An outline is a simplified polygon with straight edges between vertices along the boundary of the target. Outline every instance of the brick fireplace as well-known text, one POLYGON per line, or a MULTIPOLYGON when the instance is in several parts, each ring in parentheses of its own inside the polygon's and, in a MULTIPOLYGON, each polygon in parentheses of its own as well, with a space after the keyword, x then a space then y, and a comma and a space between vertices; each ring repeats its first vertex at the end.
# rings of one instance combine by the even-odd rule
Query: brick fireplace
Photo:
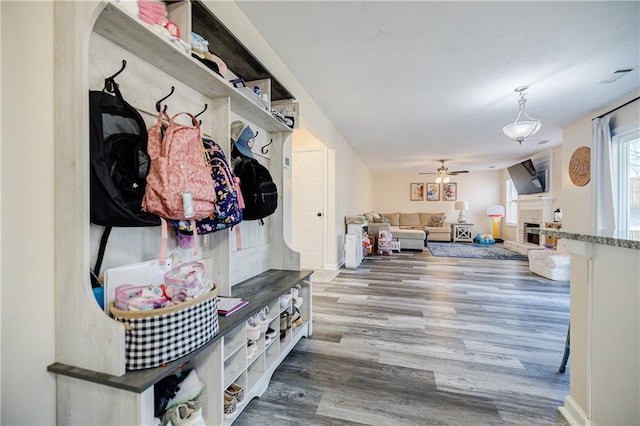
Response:
POLYGON ((545 222, 549 222, 553 221, 552 198, 548 197, 538 197, 536 198, 519 198, 517 202, 518 206, 518 221, 516 235, 517 241, 505 241, 505 247, 520 253, 526 254, 529 249, 544 245, 544 237, 526 232, 528 227, 543 227, 545 222))

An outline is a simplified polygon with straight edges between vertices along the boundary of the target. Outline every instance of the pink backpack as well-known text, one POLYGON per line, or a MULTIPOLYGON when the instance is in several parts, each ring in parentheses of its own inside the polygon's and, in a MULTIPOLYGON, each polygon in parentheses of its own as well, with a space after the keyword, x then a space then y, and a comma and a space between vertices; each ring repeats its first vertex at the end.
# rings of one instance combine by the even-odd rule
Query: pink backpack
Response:
POLYGON ((161 112, 156 123, 148 131, 148 151, 151 161, 151 166, 146 179, 147 184, 142 206, 144 210, 166 219, 183 220, 198 220, 211 216, 216 210, 216 196, 214 183, 211 176, 211 170, 206 161, 199 124, 193 115, 186 113, 179 113, 170 118, 166 113, 161 112), (188 115, 191 119, 193 126, 179 124, 174 121, 180 115, 188 115), (163 117, 169 124, 163 124, 163 117))

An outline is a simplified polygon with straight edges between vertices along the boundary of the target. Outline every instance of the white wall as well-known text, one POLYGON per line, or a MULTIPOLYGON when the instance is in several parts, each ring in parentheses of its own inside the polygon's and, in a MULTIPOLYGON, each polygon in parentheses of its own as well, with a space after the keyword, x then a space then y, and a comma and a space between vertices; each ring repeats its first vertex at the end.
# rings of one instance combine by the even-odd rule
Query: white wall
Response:
MULTIPOLYGON (((575 186, 570 180, 567 167, 562 169, 563 191, 563 203, 567 208, 563 210, 563 231, 592 234, 592 182, 582 187, 575 186)), ((636 97, 639 93, 633 93, 581 119, 564 129, 563 134, 563 164, 568 164, 570 158, 574 151, 581 146, 587 146, 592 148, 592 136, 591 123, 592 119, 636 97)), ((612 117, 612 125, 633 121, 640 122, 640 102, 635 102, 614 113, 612 117)))
POLYGON ((328 223, 328 247, 327 268, 337 268, 344 263, 344 240, 345 232, 344 215, 350 215, 370 209, 373 197, 372 182, 372 174, 356 155, 343 137, 320 109, 315 102, 253 26, 234 2, 216 2, 206 1, 207 5, 213 12, 230 30, 278 79, 286 87, 295 95, 300 104, 301 126, 328 148, 328 212, 333 212, 334 220, 328 223))
MULTIPOLYGON (((563 141, 561 174, 562 178, 562 189, 558 205, 563 209, 563 231, 587 234, 592 234, 592 196, 593 186, 591 182, 582 187, 575 186, 570 180, 567 165, 574 151, 581 146, 587 146, 592 148, 592 138, 591 123, 592 119, 636 97, 639 93, 634 93, 580 119, 563 129, 563 141)), ((570 390, 571 396, 583 411, 587 412, 588 363, 586 357, 588 328, 585 320, 589 317, 588 306, 589 265, 586 258, 573 256, 572 261, 571 292, 571 310, 572 338, 570 390)), ((618 120, 637 120, 640 116, 640 102, 635 102, 616 113, 618 120)), ((616 354, 612 353, 611 363, 616 363, 616 354)), ((612 281, 625 277, 610 277, 612 281)), ((606 285, 605 281, 600 285, 606 285)))
MULTIPOLYGON (((382 213, 405 212, 446 212, 448 222, 457 222, 459 211, 454 210, 455 201, 410 201, 410 183, 433 183, 435 178, 412 174, 375 174, 373 180, 374 191, 373 210, 382 213)), ((469 210, 465 212, 466 222, 474 224, 473 233, 487 233, 492 234, 493 220, 486 216, 486 208, 491 205, 503 203, 504 191, 504 180, 502 170, 473 172, 452 177, 450 182, 456 182, 458 190, 457 200, 469 202, 469 210)))
POLYGON ((346 230, 345 216, 361 213, 372 208, 372 200, 377 191, 373 184, 373 175, 347 144, 335 147, 335 210, 335 239, 334 243, 337 251, 337 266, 344 264, 344 246, 346 230))
POLYGON ((54 133, 53 98, 53 2, 36 2, 0 1, 2 41, 2 156, 1 160, 2 246, 2 424, 55 424, 55 376, 46 371, 46 366, 55 361, 54 262, 54 177, 53 137, 54 133))

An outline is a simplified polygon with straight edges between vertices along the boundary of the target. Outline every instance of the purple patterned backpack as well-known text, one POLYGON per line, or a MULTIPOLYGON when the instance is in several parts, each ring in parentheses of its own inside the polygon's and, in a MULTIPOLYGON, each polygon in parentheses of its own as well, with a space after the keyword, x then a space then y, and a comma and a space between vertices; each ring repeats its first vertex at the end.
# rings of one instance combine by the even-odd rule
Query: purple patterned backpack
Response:
MULTIPOLYGON (((242 221, 242 210, 244 207, 244 201, 239 186, 239 180, 232 172, 227 161, 224 153, 219 145, 211 139, 203 138, 202 141, 207 162, 211 169, 211 174, 214 184, 216 196, 216 211, 210 216, 200 220, 195 221, 197 232, 199 235, 213 232, 232 227, 242 221)), ((176 228, 177 232, 183 235, 192 235, 193 233, 191 222, 188 220, 171 220, 172 224, 176 228)))

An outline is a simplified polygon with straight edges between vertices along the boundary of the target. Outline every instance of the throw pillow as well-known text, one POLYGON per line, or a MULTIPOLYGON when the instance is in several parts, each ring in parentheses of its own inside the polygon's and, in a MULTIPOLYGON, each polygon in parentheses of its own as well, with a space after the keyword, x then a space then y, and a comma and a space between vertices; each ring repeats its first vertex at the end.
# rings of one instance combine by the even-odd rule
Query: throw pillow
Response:
POLYGON ((373 220, 374 223, 382 223, 382 219, 383 219, 381 214, 374 212, 372 212, 373 220))
POLYGON ((383 216, 389 219, 388 224, 389 222, 391 226, 398 226, 400 225, 399 221, 400 222, 399 218, 400 214, 398 213, 386 213, 388 214, 383 214, 383 216))
POLYGON ((431 217, 436 216, 445 216, 445 212, 437 212, 435 213, 420 213, 420 224, 424 226, 429 226, 428 224, 430 223, 431 217))
POLYGON ((432 216, 427 226, 436 227, 442 227, 446 217, 442 216, 432 216))
POLYGON ((374 222, 374 218, 372 214, 370 213, 365 213, 365 216, 367 220, 369 223, 373 223, 374 222))

